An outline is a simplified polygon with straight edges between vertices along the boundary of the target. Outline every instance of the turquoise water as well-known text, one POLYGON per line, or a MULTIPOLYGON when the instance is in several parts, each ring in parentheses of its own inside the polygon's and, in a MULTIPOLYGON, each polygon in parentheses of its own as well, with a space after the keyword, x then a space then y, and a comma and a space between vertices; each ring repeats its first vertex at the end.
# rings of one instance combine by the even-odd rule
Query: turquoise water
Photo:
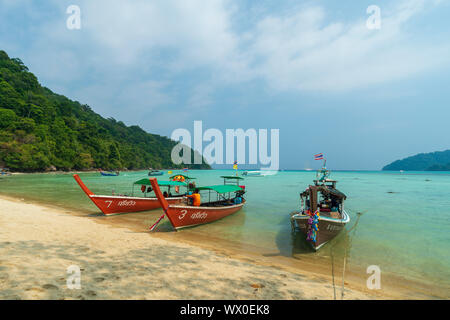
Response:
MULTIPOLYGON (((450 237, 450 174, 442 172, 413 172, 403 173, 381 172, 332 172, 332 178, 339 181, 337 187, 348 196, 345 206, 352 219, 347 226, 348 231, 357 220, 357 211, 362 213, 354 234, 345 233, 316 253, 309 252, 303 241, 291 233, 289 213, 299 208, 299 195, 315 177, 315 172, 295 171, 283 171, 271 176, 245 178, 247 204, 244 209, 234 215, 210 224, 183 230, 182 232, 197 234, 211 234, 216 239, 231 243, 236 247, 254 247, 263 254, 276 256, 327 256, 331 246, 349 249, 349 265, 365 268, 370 265, 378 265, 382 270, 409 279, 421 280, 445 290, 450 289, 450 257, 449 253, 450 237)), ((91 214, 99 211, 82 192, 70 174, 33 174, 29 175, 17 175, 0 179, 0 193, 23 197, 32 200, 37 200, 75 209, 81 214, 91 214)), ((96 173, 81 173, 81 177, 89 188, 97 194, 111 194, 112 191, 130 194, 132 182, 146 176, 146 172, 124 172, 118 177, 103 177, 96 173)), ((199 185, 222 184, 220 176, 232 172, 224 170, 192 171, 188 175, 196 177, 199 185)), ((142 214, 130 214, 142 220, 142 227, 148 227, 161 213, 156 210, 142 218, 142 214)), ((167 180, 166 174, 158 179, 167 180)), ((167 220, 161 228, 167 227, 167 220)), ((134 191, 139 194, 139 187, 134 191)))

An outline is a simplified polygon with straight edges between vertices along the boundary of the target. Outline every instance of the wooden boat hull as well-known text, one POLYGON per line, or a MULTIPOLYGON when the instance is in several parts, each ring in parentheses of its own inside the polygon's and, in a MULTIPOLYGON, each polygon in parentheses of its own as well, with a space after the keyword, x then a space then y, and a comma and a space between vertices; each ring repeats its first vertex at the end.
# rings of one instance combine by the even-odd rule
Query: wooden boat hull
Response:
POLYGON ((240 204, 220 207, 197 207, 191 206, 173 205, 169 205, 166 215, 168 216, 174 228, 177 229, 199 225, 209 223, 221 219, 234 213, 240 210, 243 206, 245 202, 240 204))
MULTIPOLYGON (((348 214, 343 210, 343 219, 337 219, 325 217, 319 217, 318 228, 320 229, 317 231, 316 242, 308 240, 308 242, 314 250, 318 250, 324 245, 338 235, 345 226, 350 220, 348 214)), ((306 239, 309 227, 308 222, 309 216, 298 213, 291 217, 292 221, 299 230, 303 233, 306 239)))
MULTIPOLYGON (((81 188, 95 205, 106 215, 118 214, 136 212, 153 210, 161 207, 160 203, 156 197, 148 198, 137 197, 121 196, 116 196, 96 195, 91 192, 82 181, 79 176, 75 174, 74 177, 81 188)), ((166 198, 166 200, 171 204, 178 204, 183 201, 183 197, 166 198)))
POLYGON ((152 187, 165 213, 175 230, 182 228, 195 226, 216 221, 232 214, 240 210, 245 203, 244 198, 242 203, 233 205, 213 206, 198 206, 176 205, 171 204, 163 197, 156 178, 150 178, 152 187))
MULTIPOLYGON (((106 215, 107 215, 136 212, 153 210, 155 209, 162 208, 157 198, 147 198, 133 197, 121 196, 87 195, 97 207, 106 215)), ((183 201, 183 197, 178 197, 176 198, 168 198, 167 201, 172 204, 177 204, 183 201)))

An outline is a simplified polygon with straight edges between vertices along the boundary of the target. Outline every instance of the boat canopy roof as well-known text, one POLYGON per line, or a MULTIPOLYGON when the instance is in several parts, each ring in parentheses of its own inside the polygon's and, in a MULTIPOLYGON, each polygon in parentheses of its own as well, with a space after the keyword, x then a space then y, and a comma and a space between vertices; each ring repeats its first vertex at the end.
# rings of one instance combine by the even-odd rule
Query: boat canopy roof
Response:
POLYGON ((221 176, 221 178, 228 179, 230 179, 243 180, 244 178, 236 176, 221 176))
POLYGON ((331 195, 339 199, 345 200, 346 199, 346 195, 338 190, 324 185, 319 185, 321 186, 311 186, 300 195, 304 197, 305 197, 309 195, 310 193, 310 189, 317 190, 317 192, 321 192, 322 193, 331 195))
POLYGON ((177 174, 170 177, 170 179, 172 179, 176 177, 181 176, 185 178, 187 180, 192 180, 197 178, 186 176, 187 175, 177 174))
MULTIPOLYGON (((161 186, 186 186, 186 183, 178 181, 166 181, 158 180, 158 185, 161 186)), ((134 182, 134 184, 143 185, 147 185, 151 186, 151 183, 149 179, 147 178, 145 178, 134 182)))
POLYGON ((236 185, 216 185, 212 186, 207 186, 199 187, 196 189, 201 190, 211 190, 216 192, 220 194, 224 193, 240 191, 242 188, 236 185))

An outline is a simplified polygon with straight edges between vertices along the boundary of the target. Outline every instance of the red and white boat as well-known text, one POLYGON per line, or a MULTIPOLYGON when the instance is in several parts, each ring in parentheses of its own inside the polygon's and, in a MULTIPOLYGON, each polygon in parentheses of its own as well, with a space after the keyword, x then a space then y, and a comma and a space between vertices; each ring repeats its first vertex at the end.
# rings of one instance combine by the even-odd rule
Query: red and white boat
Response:
MULTIPOLYGON (((209 201, 203 203, 199 206, 187 205, 187 197, 184 203, 174 204, 169 202, 162 194, 156 178, 150 178, 151 184, 160 204, 173 227, 177 230, 181 228, 194 226, 215 221, 230 215, 240 210, 246 202, 242 195, 245 193, 245 187, 236 184, 232 185, 229 184, 201 187, 196 188, 199 192, 204 191, 208 191, 208 197, 209 201), (211 202, 211 191, 217 194, 211 202)), ((162 217, 151 227, 151 231, 162 218, 162 217)), ((238 177, 226 177, 230 179, 243 179, 238 177)))
MULTIPOLYGON (((151 191, 151 184, 148 178, 137 181, 132 185, 141 185, 141 190, 144 195, 139 197, 133 196, 111 195, 96 195, 86 186, 78 175, 74 173, 74 178, 81 188, 97 207, 106 215, 135 212, 153 210, 161 207, 160 203, 156 196, 147 196, 151 191)), ((184 182, 178 181, 165 181, 160 183, 168 188, 167 197, 166 201, 171 204, 175 204, 182 203, 184 194, 177 192, 175 196, 171 196, 171 187, 175 188, 175 191, 179 191, 181 187, 185 187, 188 185, 184 182)))

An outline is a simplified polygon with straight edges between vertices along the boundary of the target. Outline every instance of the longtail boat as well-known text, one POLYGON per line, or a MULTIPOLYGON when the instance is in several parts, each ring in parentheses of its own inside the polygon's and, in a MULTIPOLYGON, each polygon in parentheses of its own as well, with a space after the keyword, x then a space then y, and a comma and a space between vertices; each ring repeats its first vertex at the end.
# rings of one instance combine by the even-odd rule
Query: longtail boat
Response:
POLYGON ((0 177, 7 176, 8 176, 12 175, 8 168, 0 168, 0 177))
POLYGON ((164 174, 164 172, 157 170, 151 170, 148 172, 148 176, 159 176, 164 174))
POLYGON ((249 177, 263 177, 263 176, 261 172, 261 171, 254 170, 252 171, 245 171, 241 174, 244 176, 249 177))
POLYGON ((311 246, 316 251, 339 234, 346 224, 350 221, 350 217, 344 209, 344 202, 346 195, 336 189, 336 180, 328 179, 330 173, 324 165, 317 173, 317 179, 313 181, 315 185, 310 185, 305 191, 300 194, 301 202, 301 207, 300 212, 294 212, 291 216, 291 223, 294 231, 300 230, 306 238, 306 240, 311 246))
MULTIPOLYGON (((81 188, 96 206, 106 215, 144 211, 160 208, 160 203, 155 195, 152 195, 152 189, 150 180, 146 178, 137 181, 133 183, 132 192, 132 196, 122 195, 96 195, 86 186, 78 175, 74 173, 74 178, 81 188), (138 185, 141 186, 140 190, 143 196, 134 196, 134 187, 138 185)), ((167 187, 167 191, 165 191, 163 195, 167 197, 167 202, 171 204, 181 203, 186 192, 182 193, 180 188, 187 188, 187 183, 179 181, 161 181, 161 186, 167 187), (171 195, 172 188, 174 189, 175 195, 171 195)))
POLYGON ((100 171, 100 174, 103 176, 119 176, 120 173, 118 172, 110 172, 100 171))
MULTIPOLYGON (((156 178, 150 178, 151 184, 163 210, 175 230, 186 227, 190 227, 215 221, 230 215, 240 210, 246 202, 243 196, 245 192, 245 186, 240 186, 238 182, 243 178, 231 176, 232 177, 224 177, 224 185, 205 186, 196 188, 195 192, 208 191, 208 201, 202 202, 199 206, 189 205, 187 197, 184 203, 174 204, 170 204, 162 194, 159 186, 162 182, 158 182, 156 178), (233 183, 228 183, 231 181, 236 181, 233 183), (212 195, 213 192, 216 196, 212 195)), ((153 230, 159 222, 164 216, 164 215, 149 229, 153 230)))

